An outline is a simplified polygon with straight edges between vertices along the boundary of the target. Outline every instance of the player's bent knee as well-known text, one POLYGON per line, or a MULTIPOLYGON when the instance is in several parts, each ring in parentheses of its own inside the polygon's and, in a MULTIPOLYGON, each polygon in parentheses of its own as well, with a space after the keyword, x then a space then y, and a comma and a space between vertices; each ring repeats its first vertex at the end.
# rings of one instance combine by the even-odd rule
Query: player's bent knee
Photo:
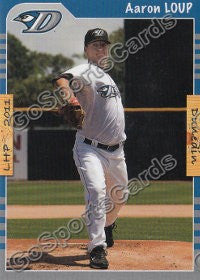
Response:
POLYGON ((95 201, 101 200, 105 198, 106 194, 106 190, 105 188, 101 189, 103 188, 95 188, 93 185, 91 188, 87 188, 88 192, 89 190, 90 196, 90 200, 94 202, 95 201))
POLYGON ((109 195, 110 199, 116 204, 125 204, 127 202, 129 195, 129 191, 127 186, 122 185, 118 185, 111 188, 109 195))

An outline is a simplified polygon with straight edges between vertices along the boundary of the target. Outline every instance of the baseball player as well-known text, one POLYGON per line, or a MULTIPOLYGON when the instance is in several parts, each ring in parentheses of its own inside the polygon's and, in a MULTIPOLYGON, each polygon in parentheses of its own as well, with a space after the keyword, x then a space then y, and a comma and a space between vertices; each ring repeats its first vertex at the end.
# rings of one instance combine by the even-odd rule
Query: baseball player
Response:
POLYGON ((85 190, 86 216, 87 226, 89 237, 88 251, 90 256, 90 267, 97 268, 107 269, 109 264, 106 258, 107 253, 105 249, 113 246, 114 242, 112 233, 119 210, 126 201, 128 192, 128 179, 123 147, 126 136, 124 131, 125 127, 124 111, 119 90, 115 83, 105 70, 106 62, 105 57, 108 57, 108 51, 109 41, 107 32, 100 28, 95 28, 87 32, 85 36, 84 47, 85 54, 88 60, 88 63, 80 65, 66 71, 54 79, 54 83, 64 92, 68 103, 60 109, 60 113, 63 114, 67 122, 72 124, 77 130, 75 144, 73 150, 73 157, 85 190))

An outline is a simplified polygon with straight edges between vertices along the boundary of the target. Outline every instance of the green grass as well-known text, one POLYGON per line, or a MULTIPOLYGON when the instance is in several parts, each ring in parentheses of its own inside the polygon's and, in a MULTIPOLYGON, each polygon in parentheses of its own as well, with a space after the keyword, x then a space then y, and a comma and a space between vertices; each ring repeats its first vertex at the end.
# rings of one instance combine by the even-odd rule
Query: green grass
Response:
MULTIPOLYGON (((118 226, 114 235, 115 239, 136 240, 164 240, 185 241, 192 242, 192 218, 120 218, 116 221, 118 226)), ((57 230, 61 227, 66 227, 68 223, 71 219, 36 219, 32 220, 26 219, 9 219, 7 224, 8 234, 8 238, 37 238, 41 234, 46 231, 52 233, 57 230)), ((71 238, 80 239, 84 238, 88 239, 86 228, 84 228, 80 233, 71 235, 71 238)))
MULTIPOLYGON (((8 204, 11 205, 19 204, 24 205, 63 205, 84 204, 84 190, 82 184, 78 181, 51 181, 47 182, 43 181, 27 181, 23 182, 8 182, 7 194, 8 198, 8 204)), ((128 204, 192 204, 193 191, 192 188, 192 182, 178 181, 164 182, 151 182, 149 186, 140 191, 139 193, 134 196, 129 196, 128 204)))
POLYGON ((169 182, 165 181, 167 182, 150 182, 150 185, 142 190, 137 194, 134 196, 129 196, 128 204, 192 204, 193 200, 193 191, 192 182, 171 181, 169 182))

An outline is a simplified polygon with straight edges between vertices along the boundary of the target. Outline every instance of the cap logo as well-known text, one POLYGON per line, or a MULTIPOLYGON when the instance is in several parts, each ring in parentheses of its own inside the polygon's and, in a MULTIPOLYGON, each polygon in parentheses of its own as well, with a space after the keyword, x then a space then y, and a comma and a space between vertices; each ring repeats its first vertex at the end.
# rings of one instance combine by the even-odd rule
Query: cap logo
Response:
POLYGON ((97 36, 103 36, 104 32, 104 30, 99 29, 97 30, 96 30, 92 33, 95 34, 97 36))

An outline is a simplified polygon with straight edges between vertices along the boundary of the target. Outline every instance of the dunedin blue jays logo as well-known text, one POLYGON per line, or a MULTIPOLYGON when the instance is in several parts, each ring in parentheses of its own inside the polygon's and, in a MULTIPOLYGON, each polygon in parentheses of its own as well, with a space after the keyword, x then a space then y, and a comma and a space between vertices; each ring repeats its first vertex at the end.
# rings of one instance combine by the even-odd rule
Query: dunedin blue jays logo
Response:
POLYGON ((109 98, 116 97, 118 95, 120 98, 120 93, 117 87, 115 86, 116 87, 109 85, 105 85, 101 86, 99 89, 98 87, 97 93, 101 95, 101 97, 105 98, 109 98))
POLYGON ((54 28, 60 21, 62 17, 61 13, 58 11, 43 11, 31 10, 33 11, 29 11, 22 13, 17 17, 12 20, 16 21, 21 22, 27 27, 21 32, 26 33, 42 33, 47 32, 54 28))

